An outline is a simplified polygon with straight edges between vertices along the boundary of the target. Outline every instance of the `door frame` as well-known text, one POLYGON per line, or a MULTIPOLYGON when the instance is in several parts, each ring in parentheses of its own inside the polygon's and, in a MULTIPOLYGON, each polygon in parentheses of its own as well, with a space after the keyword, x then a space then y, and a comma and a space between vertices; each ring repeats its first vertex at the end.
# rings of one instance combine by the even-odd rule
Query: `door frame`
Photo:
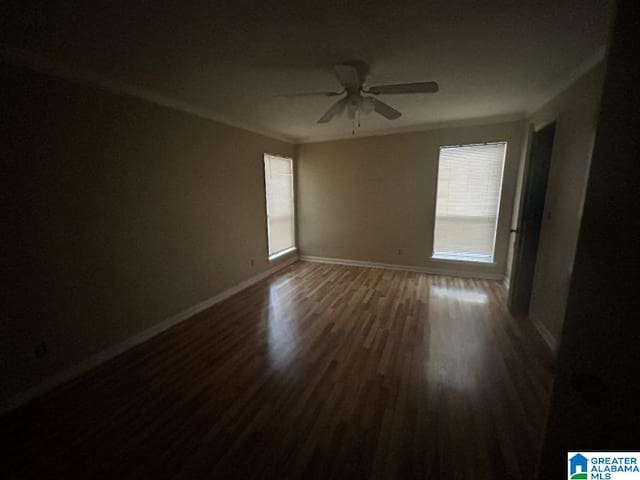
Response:
MULTIPOLYGON (((518 284, 518 276, 521 273, 519 267, 523 259, 523 247, 524 237, 522 234, 525 228, 525 213, 530 205, 530 198, 528 194, 530 190, 533 179, 531 175, 532 171, 532 165, 531 161, 533 153, 535 135, 539 133, 546 128, 552 126, 554 127, 554 139, 550 162, 553 162, 553 153, 555 150, 555 133, 557 125, 555 118, 536 127, 532 122, 528 128, 522 181, 520 195, 518 202, 519 207, 516 224, 516 228, 511 228, 510 233, 515 235, 513 246, 513 254, 509 284, 508 296, 507 300, 509 311, 514 314, 527 314, 529 311, 512 311, 512 301, 514 290, 514 286, 518 284)), ((546 207, 548 189, 545 193, 545 204, 543 208, 543 214, 546 207)), ((537 265, 537 253, 535 262, 537 265)))

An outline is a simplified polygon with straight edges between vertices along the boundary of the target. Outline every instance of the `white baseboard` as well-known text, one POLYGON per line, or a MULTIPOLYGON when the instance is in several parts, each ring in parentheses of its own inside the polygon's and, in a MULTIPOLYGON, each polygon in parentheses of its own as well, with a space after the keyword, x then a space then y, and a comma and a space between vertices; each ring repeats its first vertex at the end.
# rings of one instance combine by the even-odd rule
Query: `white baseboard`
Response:
POLYGON ((202 311, 249 287, 293 263, 299 260, 298 256, 294 256, 281 262, 269 269, 250 278, 210 298, 188 308, 131 337, 96 354, 67 369, 52 375, 36 385, 5 400, 0 401, 0 415, 10 411, 81 375, 86 372, 163 332, 202 311))
POLYGON ((496 280, 503 280, 503 275, 499 274, 480 272, 470 272, 452 269, 440 269, 429 267, 392 264, 366 261, 342 259, 326 257, 308 256, 302 255, 299 260, 317 263, 336 264, 341 265, 366 267, 405 271, 467 278, 476 278, 496 280))
POLYGON ((543 324, 538 320, 533 317, 529 316, 531 321, 545 342, 549 347, 554 354, 557 347, 557 342, 555 338, 549 331, 544 324, 543 324))

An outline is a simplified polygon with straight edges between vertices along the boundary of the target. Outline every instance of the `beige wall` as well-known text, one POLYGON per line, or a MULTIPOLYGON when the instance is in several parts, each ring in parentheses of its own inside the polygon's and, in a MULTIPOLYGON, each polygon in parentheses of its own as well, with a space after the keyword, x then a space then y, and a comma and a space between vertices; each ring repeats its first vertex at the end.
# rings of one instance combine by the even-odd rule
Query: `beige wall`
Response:
MULTIPOLYGON (((138 100, 0 64, 0 153, 2 160, 3 315, 0 325, 0 400, 143 330, 268 268, 262 152, 293 155, 292 145, 138 100), (37 359, 33 347, 46 341, 49 353, 37 359)), ((504 274, 506 266, 509 231, 526 122, 512 122, 299 145, 297 166, 298 236, 302 254, 432 268, 436 270, 504 274), (501 140, 509 142, 499 220, 495 265, 470 265, 431 260, 438 146, 501 140)), ((556 337, 562 324, 567 285, 579 226, 578 212, 584 187, 603 68, 597 68, 537 112, 531 119, 537 126, 558 119, 548 202, 551 216, 545 216, 531 311, 556 337)))
POLYGON ((543 106, 531 116, 531 122, 536 129, 556 120, 556 130, 537 260, 530 309, 530 317, 542 323, 557 341, 564 318, 569 285, 581 219, 581 212, 595 133, 605 65, 599 64, 563 92, 543 106))
POLYGON ((523 121, 488 125, 453 128, 299 145, 297 157, 298 175, 298 205, 299 245, 303 255, 416 266, 437 270, 477 272, 502 275, 505 271, 508 235, 512 211, 512 203, 524 129, 523 121), (506 140, 508 144, 496 246, 495 265, 464 263, 431 260, 439 146, 446 145, 506 140))
POLYGON ((292 145, 125 96, 121 96, 0 64, 0 153, 2 160, 3 313, 0 329, 0 400, 52 374, 151 326, 268 268, 262 152, 292 155, 292 145), (35 359, 34 347, 43 341, 49 346, 47 355, 35 359))

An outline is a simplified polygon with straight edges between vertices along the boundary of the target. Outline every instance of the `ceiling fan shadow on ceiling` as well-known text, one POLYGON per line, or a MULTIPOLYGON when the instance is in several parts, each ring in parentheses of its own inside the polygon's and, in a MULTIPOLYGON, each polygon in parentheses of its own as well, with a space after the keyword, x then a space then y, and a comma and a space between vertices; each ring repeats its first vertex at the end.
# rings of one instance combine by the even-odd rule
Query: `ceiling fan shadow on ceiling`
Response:
POLYGON ((369 69, 367 65, 361 62, 338 64, 333 67, 338 81, 343 87, 342 91, 305 92, 279 95, 280 97, 291 98, 311 96, 324 96, 329 97, 346 95, 333 104, 317 122, 321 124, 327 123, 337 116, 341 115, 346 111, 349 118, 354 121, 354 134, 355 132, 355 120, 362 112, 366 115, 375 112, 390 120, 395 120, 401 116, 401 112, 376 98, 377 95, 410 94, 419 94, 436 93, 439 89, 438 83, 432 81, 424 82, 395 84, 370 86, 364 89, 364 85, 369 69))

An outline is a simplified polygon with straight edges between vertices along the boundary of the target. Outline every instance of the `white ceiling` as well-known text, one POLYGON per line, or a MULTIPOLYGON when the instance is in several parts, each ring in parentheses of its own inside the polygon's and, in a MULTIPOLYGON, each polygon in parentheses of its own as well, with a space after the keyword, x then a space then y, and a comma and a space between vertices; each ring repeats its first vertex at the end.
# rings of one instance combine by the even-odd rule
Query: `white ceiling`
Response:
POLYGON ((307 141, 351 135, 351 121, 341 117, 324 126, 315 123, 336 98, 277 98, 278 93, 338 88, 331 65, 354 58, 371 64, 370 84, 434 80, 440 83, 440 92, 432 95, 400 95, 379 97, 402 112, 402 118, 391 122, 377 115, 363 116, 359 134, 384 133, 470 119, 521 115, 540 105, 546 96, 602 51, 610 23, 613 0, 393 1, 241 1, 172 2, 142 1, 30 1, 4 2, 0 9, 0 43, 3 48, 28 53, 50 64, 89 73, 147 97, 237 125, 296 141, 307 141))

